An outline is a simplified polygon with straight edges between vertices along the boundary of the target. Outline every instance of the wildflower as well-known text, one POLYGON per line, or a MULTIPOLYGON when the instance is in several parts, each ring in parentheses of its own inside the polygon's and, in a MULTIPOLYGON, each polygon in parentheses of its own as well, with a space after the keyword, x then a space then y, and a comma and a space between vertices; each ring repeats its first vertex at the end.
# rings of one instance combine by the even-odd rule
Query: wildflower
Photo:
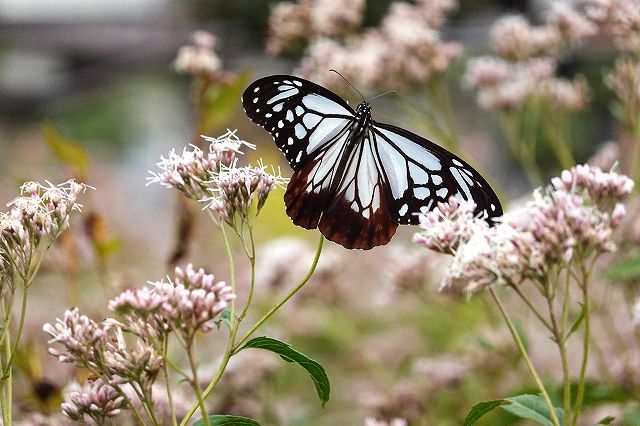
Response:
POLYGON ((448 203, 438 203, 437 207, 426 214, 420 216, 420 222, 421 232, 414 234, 414 242, 427 248, 437 252, 450 254, 454 253, 461 244, 465 244, 479 229, 483 229, 488 226, 484 220, 478 221, 474 218, 475 203, 466 200, 459 202, 455 197, 451 197, 448 203))
POLYGON ((254 145, 239 139, 233 131, 228 130, 225 134, 217 138, 202 136, 205 141, 209 142, 208 153, 193 145, 188 148, 184 148, 182 154, 178 155, 173 149, 167 157, 163 156, 158 164, 159 172, 150 172, 152 176, 148 178, 148 184, 157 183, 169 188, 175 188, 191 199, 200 200, 208 196, 209 192, 208 183, 213 173, 219 172, 222 167, 229 167, 234 161, 237 154, 242 154, 241 147, 246 146, 254 150, 254 145))
POLYGON ((341 36, 353 31, 362 23, 365 1, 363 0, 314 0, 310 13, 310 22, 315 34, 323 36, 341 36))
POLYGON ((98 424, 104 424, 107 418, 117 416, 127 406, 124 398, 117 389, 106 383, 101 378, 87 383, 81 389, 70 392, 68 398, 69 400, 61 405, 63 413, 73 420, 85 423, 85 416, 91 418, 98 424))
POLYGON ((512 15, 500 18, 491 28, 491 37, 494 49, 502 58, 518 61, 544 56, 554 56, 559 53, 561 46, 561 36, 559 31, 555 27, 549 26, 532 27, 525 18, 519 15, 512 15))
POLYGON ((380 420, 374 417, 366 417, 364 420, 364 426, 407 426, 408 424, 407 420, 399 417, 393 418, 389 421, 380 420))
POLYGON ((489 56, 475 57, 468 62, 465 74, 463 80, 466 86, 473 89, 479 89, 489 87, 493 87, 507 79, 510 71, 510 66, 508 62, 502 59, 489 56))
POLYGON ((570 5, 563 2, 556 2, 551 5, 551 9, 547 19, 549 23, 557 28, 564 39, 569 43, 578 43, 589 37, 594 36, 598 30, 597 26, 586 17, 570 5))
POLYGON ((447 14, 451 13, 458 5, 456 0, 417 0, 417 5, 422 14, 426 19, 429 26, 436 28, 442 26, 447 14))
POLYGON ((96 359, 99 359, 99 355, 103 349, 107 339, 109 329, 113 326, 103 323, 97 323, 85 315, 80 315, 78 308, 65 311, 63 319, 57 319, 55 326, 47 322, 43 327, 43 331, 51 336, 48 344, 58 343, 65 347, 65 351, 61 351, 53 348, 49 348, 49 353, 58 358, 59 362, 70 363, 79 366, 86 366, 97 367, 96 359))
POLYGON ((302 0, 298 3, 284 2, 278 3, 271 11, 269 18, 269 34, 267 42, 267 51, 273 54, 290 53, 296 53, 303 50, 311 34, 311 0, 302 0))
POLYGON ((222 62, 215 50, 217 43, 217 38, 213 35, 204 31, 197 31, 192 34, 193 45, 187 45, 180 48, 177 57, 174 62, 174 66, 177 71, 181 73, 190 74, 194 76, 203 76, 211 78, 219 76, 222 68, 222 62))
POLYGON ((461 286, 469 294, 495 284, 516 285, 526 280, 542 280, 553 265, 563 265, 572 261, 577 254, 581 256, 615 250, 611 233, 621 222, 627 210, 619 202, 630 193, 633 183, 628 177, 612 173, 604 173, 599 169, 587 166, 577 166, 552 180, 554 186, 545 192, 535 191, 533 200, 525 207, 504 215, 500 224, 491 228, 482 225, 483 221, 470 215, 471 207, 464 210, 452 198, 448 205, 441 205, 438 209, 421 216, 421 224, 424 230, 414 236, 415 242, 437 252, 453 254, 454 259, 440 288, 456 288, 461 286))
POLYGON ((110 384, 119 384, 133 382, 140 384, 144 389, 148 390, 155 379, 162 365, 162 358, 151 345, 147 344, 140 339, 136 340, 132 348, 128 348, 124 335, 123 330, 119 328, 112 328, 115 332, 106 344, 102 355, 104 364, 104 369, 109 372, 109 377, 115 377, 110 384))
POLYGON ((561 108, 569 111, 576 110, 580 110, 585 108, 588 102, 588 87, 586 81, 582 78, 577 78, 573 81, 565 79, 553 78, 544 81, 541 88, 542 96, 546 98, 551 106, 561 108))
POLYGON ((585 0, 585 12, 587 17, 599 27, 600 32, 612 37, 617 48, 625 52, 636 53, 640 53, 640 6, 635 0, 585 0))
POLYGON ((618 59, 615 64, 614 70, 605 77, 605 83, 610 88, 625 107, 632 110, 640 105, 640 62, 628 59, 618 59))
POLYGON ((601 205, 611 205, 611 203, 620 201, 627 197, 632 191, 634 184, 633 180, 624 175, 613 172, 603 172, 600 168, 587 165, 577 165, 568 170, 563 171, 559 177, 552 179, 552 183, 555 188, 567 191, 578 189, 582 189, 586 190, 592 200, 601 205))
POLYGON ((277 173, 271 174, 267 172, 265 165, 238 167, 234 164, 229 167, 222 167, 220 171, 212 174, 209 184, 212 195, 202 200, 207 203, 207 207, 212 208, 232 227, 236 227, 236 218, 240 216, 241 222, 249 222, 255 200, 256 215, 260 212, 270 192, 277 188, 284 188, 288 180, 277 173))
POLYGON ((151 312, 159 324, 165 323, 172 329, 180 332, 189 337, 199 330, 208 331, 212 329, 211 321, 225 309, 227 304, 236 297, 231 291, 231 287, 222 282, 215 282, 213 274, 206 274, 202 268, 196 270, 189 263, 185 269, 176 266, 173 281, 165 282, 150 282, 151 289, 140 289, 130 293, 132 295, 120 296, 112 300, 109 305, 111 309, 121 312, 126 312, 133 309, 142 317, 149 316, 151 312), (146 305, 137 302, 141 300, 154 300, 146 305), (153 293, 153 297, 145 297, 153 293))

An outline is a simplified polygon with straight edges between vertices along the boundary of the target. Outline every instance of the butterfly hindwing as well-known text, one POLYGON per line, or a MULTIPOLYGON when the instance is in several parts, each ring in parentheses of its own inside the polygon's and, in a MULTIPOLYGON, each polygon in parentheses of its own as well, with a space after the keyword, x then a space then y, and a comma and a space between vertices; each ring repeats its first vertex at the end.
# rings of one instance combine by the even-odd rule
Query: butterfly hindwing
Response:
POLYGON ((470 200, 476 203, 476 212, 489 219, 501 216, 502 210, 498 197, 483 177, 463 160, 445 149, 409 131, 387 124, 374 122, 370 131, 376 147, 376 152, 386 179, 391 217, 399 224, 419 224, 418 214, 427 212, 434 208, 438 202, 447 202, 452 195, 461 200, 470 200))
POLYGON ((256 80, 245 91, 242 98, 243 106, 248 117, 269 132, 293 169, 298 171, 327 144, 341 137, 349 131, 355 120, 354 111, 345 101, 330 91, 314 83, 293 76, 283 75, 275 75, 256 80))

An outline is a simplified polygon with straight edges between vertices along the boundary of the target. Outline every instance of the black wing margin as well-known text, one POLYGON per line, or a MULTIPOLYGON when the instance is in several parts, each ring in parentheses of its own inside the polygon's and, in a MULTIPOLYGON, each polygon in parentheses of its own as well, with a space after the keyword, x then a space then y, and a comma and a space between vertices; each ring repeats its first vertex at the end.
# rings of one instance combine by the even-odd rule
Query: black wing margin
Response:
POLYGON ((299 170, 329 143, 339 138, 351 128, 355 121, 355 114, 352 108, 336 94, 310 81, 289 75, 275 75, 256 80, 245 90, 242 96, 243 107, 248 117, 271 134, 278 147, 284 154, 290 166, 295 170, 299 170))
POLYGON ((385 177, 388 203, 390 209, 389 213, 398 224, 419 224, 418 214, 430 211, 440 202, 446 202, 452 195, 460 200, 472 200, 476 205, 476 212, 493 225, 493 219, 502 216, 503 212, 499 199, 488 183, 476 170, 463 160, 440 146, 418 135, 398 127, 387 124, 374 122, 370 130, 371 136, 375 143, 377 157, 385 177))

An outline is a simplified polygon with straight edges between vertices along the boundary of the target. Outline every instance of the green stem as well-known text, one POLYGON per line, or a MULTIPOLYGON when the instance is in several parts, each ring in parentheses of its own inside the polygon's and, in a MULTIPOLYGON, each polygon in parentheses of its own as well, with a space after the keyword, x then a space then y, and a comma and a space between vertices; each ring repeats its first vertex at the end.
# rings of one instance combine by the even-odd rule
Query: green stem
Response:
POLYGON ((584 325, 583 351, 576 399, 574 409, 572 423, 573 426, 577 424, 582 408, 586 383, 586 372, 588 361, 590 342, 590 314, 589 291, 589 280, 591 272, 595 263, 595 258, 591 263, 590 269, 586 270, 583 262, 581 265, 582 281, 579 283, 582 289, 583 303, 584 325))
POLYGON ((513 338, 521 353, 530 373, 542 395, 548 408, 553 426, 560 426, 560 424, 549 396, 537 372, 530 359, 519 334, 493 287, 489 287, 489 291, 497 305, 511 333, 513 338))
POLYGON ((167 359, 168 359, 168 344, 169 336, 165 335, 163 342, 163 358, 162 367, 166 383, 166 387, 165 385, 169 405, 171 416, 172 422, 172 426, 177 426, 177 420, 174 407, 171 389, 171 385, 167 359))
MULTIPOLYGON (((236 294, 236 287, 235 272, 234 259, 232 251, 229 242, 224 223, 220 223, 220 228, 224 243, 226 254, 227 254, 229 271, 230 275, 230 282, 233 294, 236 294)), ((230 321, 232 327, 235 321, 235 311, 236 303, 234 298, 231 302, 231 310, 230 321)))
MULTIPOLYGON (((2 394, 2 409, 3 425, 12 425, 12 371, 13 370, 9 369, 8 377, 0 383, 2 394)), ((8 331, 7 332, 4 341, 4 346, 5 356, 8 356, 11 350, 10 337, 8 331)))
POLYGON ((26 313, 27 297, 27 283, 24 283, 22 290, 22 296, 20 316, 18 327, 14 344, 11 350, 10 356, 4 367, 2 371, 2 376, 0 379, 3 381, 9 377, 9 372, 12 368, 13 360, 17 351, 19 341, 20 341, 24 325, 26 313))
POLYGON ((235 353, 248 338, 265 322, 283 305, 307 283, 313 274, 318 263, 323 246, 324 241, 324 237, 321 235, 313 262, 311 267, 307 274, 299 284, 292 290, 279 302, 273 307, 256 322, 235 345, 232 352, 235 353))
POLYGON ((571 413, 571 383, 570 370, 567 352, 567 342, 569 307, 571 299, 570 295, 571 277, 569 270, 566 270, 565 284, 560 334, 561 341, 558 342, 561 358, 563 373, 563 398, 564 420, 564 424, 568 426, 571 413))
POLYGON ((197 370, 197 366, 194 359, 193 352, 193 336, 188 339, 188 344, 186 348, 190 367, 191 367, 192 377, 192 386, 196 395, 201 412, 203 417, 203 421, 205 426, 210 426, 210 422, 201 388, 198 377, 197 370))
MULTIPOLYGON (((273 308, 266 314, 235 344, 236 338, 240 323, 240 317, 232 329, 222 360, 219 365, 218 370, 215 376, 207 387, 202 393, 202 397, 206 399, 214 389, 222 377, 230 359, 236 352, 239 347, 275 312, 298 291, 299 291, 310 278, 315 270, 323 247, 324 238, 321 234, 315 257, 309 271, 302 281, 273 308)), ((198 404, 193 404, 181 422, 179 426, 185 426, 198 408, 198 404)))

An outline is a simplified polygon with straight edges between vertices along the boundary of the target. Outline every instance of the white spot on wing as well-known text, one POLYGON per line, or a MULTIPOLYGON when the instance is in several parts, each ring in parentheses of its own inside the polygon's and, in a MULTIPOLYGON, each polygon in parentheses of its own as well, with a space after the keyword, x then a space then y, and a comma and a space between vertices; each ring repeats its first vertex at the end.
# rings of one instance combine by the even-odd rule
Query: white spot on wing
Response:
POLYGON ((439 175, 433 175, 432 178, 432 180, 435 185, 439 185, 441 184, 443 180, 441 176, 439 175))
POLYGON ((348 123, 345 119, 337 118, 324 118, 311 134, 309 139, 309 143, 307 147, 307 152, 309 153, 333 139, 344 129, 345 129, 348 123))
POLYGON ((277 112, 281 111, 283 106, 283 102, 281 102, 277 104, 272 108, 273 110, 273 111, 277 112))
POLYGON ((298 123, 297 125, 296 123, 294 130, 295 130, 295 134, 298 139, 300 139, 304 138, 307 132, 305 128, 302 124, 298 123))
POLYGON ((446 188, 442 188, 438 190, 437 189, 436 193, 439 197, 443 199, 447 199, 448 189, 446 188))
POLYGON ((269 99, 267 102, 269 105, 278 101, 282 99, 296 95, 299 91, 295 88, 292 88, 292 89, 282 92, 275 96, 269 99))
POLYGON ((423 187, 418 187, 414 189, 414 194, 416 198, 423 200, 430 196, 430 192, 429 188, 423 187))
POLYGON ((294 118, 294 116, 291 110, 288 110, 286 116, 286 120, 290 121, 288 122, 293 122, 294 118))
POLYGON ((405 216, 407 214, 408 210, 408 204, 405 203, 399 210, 400 217, 401 216, 405 216))
POLYGON ((332 114, 347 115, 351 117, 352 113, 337 103, 329 99, 316 94, 308 94, 303 97, 302 101, 304 105, 308 108, 319 112, 325 114, 332 114))
POLYGON ((303 116, 303 122, 307 128, 311 129, 311 128, 315 127, 322 118, 322 117, 316 114, 310 113, 308 113, 303 116))
POLYGON ((398 147, 406 156, 421 164, 431 171, 439 171, 442 167, 439 159, 430 151, 407 138, 387 130, 377 128, 384 136, 390 139, 392 143, 398 147))

